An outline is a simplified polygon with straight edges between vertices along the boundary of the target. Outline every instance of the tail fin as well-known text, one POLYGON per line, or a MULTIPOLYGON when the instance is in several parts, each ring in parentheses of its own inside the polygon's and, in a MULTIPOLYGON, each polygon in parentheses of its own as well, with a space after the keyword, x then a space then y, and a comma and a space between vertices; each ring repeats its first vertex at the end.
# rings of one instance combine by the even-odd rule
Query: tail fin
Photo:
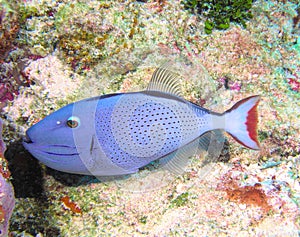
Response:
POLYGON ((259 149, 259 143, 257 137, 257 124, 258 120, 257 113, 257 106, 260 100, 260 96, 252 96, 242 100, 238 102, 230 109, 224 113, 225 117, 225 131, 229 133, 235 140, 246 147, 257 150, 259 149))

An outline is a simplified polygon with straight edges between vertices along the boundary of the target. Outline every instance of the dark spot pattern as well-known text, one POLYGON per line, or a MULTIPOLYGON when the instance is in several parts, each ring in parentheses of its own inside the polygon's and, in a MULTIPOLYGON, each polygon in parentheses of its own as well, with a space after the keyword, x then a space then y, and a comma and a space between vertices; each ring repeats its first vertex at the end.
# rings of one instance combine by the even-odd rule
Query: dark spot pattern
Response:
POLYGON ((184 142, 194 138, 192 134, 198 134, 199 126, 205 126, 207 122, 199 117, 196 113, 207 112, 193 110, 189 103, 184 103, 167 99, 156 98, 140 93, 134 94, 124 94, 99 100, 96 112, 96 120, 95 122, 97 138, 106 156, 115 164, 127 170, 135 170, 153 161, 166 155, 182 146, 184 142))

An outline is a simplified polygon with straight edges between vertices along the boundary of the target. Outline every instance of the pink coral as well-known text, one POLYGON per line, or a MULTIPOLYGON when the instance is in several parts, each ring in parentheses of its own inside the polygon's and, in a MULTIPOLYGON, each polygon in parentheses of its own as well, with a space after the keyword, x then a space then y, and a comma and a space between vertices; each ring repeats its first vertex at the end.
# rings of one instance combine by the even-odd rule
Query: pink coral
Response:
POLYGON ((293 91, 300 92, 300 81, 296 80, 298 79, 292 78, 288 78, 287 81, 288 79, 288 83, 293 91))
POLYGON ((15 96, 19 95, 19 91, 21 87, 28 87, 30 86, 32 82, 28 79, 28 75, 24 72, 25 67, 27 66, 30 59, 28 57, 28 60, 24 60, 19 62, 7 62, 9 63, 4 62, 0 63, 0 109, 6 106, 7 101, 11 101, 14 100, 15 96))
POLYGON ((241 83, 229 81, 229 79, 225 77, 223 77, 219 79, 219 82, 223 84, 227 90, 228 89, 238 91, 240 91, 242 86, 241 83))
MULTIPOLYGON (((12 185, 7 181, 3 174, 6 172, 1 169, 0 172, 0 237, 4 237, 8 235, 9 220, 11 216, 13 209, 14 209, 15 201, 14 193, 12 185)), ((5 145, 2 139, 2 121, 0 118, 0 161, 5 160, 4 157, 5 145)))
POLYGON ((7 83, 0 83, 0 101, 4 102, 5 101, 7 100, 12 101, 14 98, 13 93, 17 93, 17 91, 14 91, 12 88, 11 84, 9 82, 7 83))

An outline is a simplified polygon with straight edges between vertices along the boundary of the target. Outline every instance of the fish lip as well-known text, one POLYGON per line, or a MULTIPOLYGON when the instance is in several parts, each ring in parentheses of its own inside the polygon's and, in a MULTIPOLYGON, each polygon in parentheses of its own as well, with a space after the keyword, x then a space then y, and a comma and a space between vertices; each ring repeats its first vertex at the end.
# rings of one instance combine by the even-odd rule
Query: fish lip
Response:
MULTIPOLYGON (((66 153, 68 152, 62 153, 57 153, 46 150, 48 149, 43 149, 46 147, 44 146, 34 142, 28 137, 23 139, 23 144, 26 149, 31 153, 31 152, 33 148, 36 152, 41 153, 47 154, 53 156, 67 156, 71 157, 76 155, 80 155, 80 153, 76 152, 66 153)), ((49 145, 48 148, 55 147, 63 147, 73 149, 76 147, 73 147, 65 145, 49 145)))
POLYGON ((56 156, 71 156, 69 157, 75 156, 80 154, 76 152, 74 153, 56 153, 44 151, 41 150, 41 152, 45 153, 49 155, 56 156))
POLYGON ((52 145, 48 146, 48 149, 42 146, 40 146, 36 143, 30 142, 32 143, 23 142, 23 144, 28 151, 33 154, 32 151, 40 153, 45 154, 52 156, 75 156, 80 154, 72 149, 76 149, 77 148, 61 145, 52 145), (67 149, 65 152, 61 153, 52 152, 50 149, 54 147, 61 147, 70 148, 70 152, 68 153, 67 149))

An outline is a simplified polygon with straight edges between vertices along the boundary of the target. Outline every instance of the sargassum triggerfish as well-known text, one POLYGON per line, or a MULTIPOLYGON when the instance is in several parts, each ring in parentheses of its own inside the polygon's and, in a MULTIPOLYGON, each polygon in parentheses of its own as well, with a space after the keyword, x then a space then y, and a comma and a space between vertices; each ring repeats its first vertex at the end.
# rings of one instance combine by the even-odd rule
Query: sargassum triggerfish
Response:
POLYGON ((166 67, 158 67, 154 73, 146 90, 137 92, 109 94, 83 100, 68 105, 54 112, 27 130, 23 145, 31 154, 47 166, 64 172, 100 176, 121 175, 134 173, 153 161, 172 157, 175 153, 181 155, 181 151, 188 150, 197 145, 197 139, 207 132, 215 130, 224 130, 245 147, 252 149, 259 149, 259 144, 257 138, 257 107, 260 97, 252 96, 239 101, 230 109, 223 113, 216 113, 183 99, 178 88, 177 75, 166 67))

